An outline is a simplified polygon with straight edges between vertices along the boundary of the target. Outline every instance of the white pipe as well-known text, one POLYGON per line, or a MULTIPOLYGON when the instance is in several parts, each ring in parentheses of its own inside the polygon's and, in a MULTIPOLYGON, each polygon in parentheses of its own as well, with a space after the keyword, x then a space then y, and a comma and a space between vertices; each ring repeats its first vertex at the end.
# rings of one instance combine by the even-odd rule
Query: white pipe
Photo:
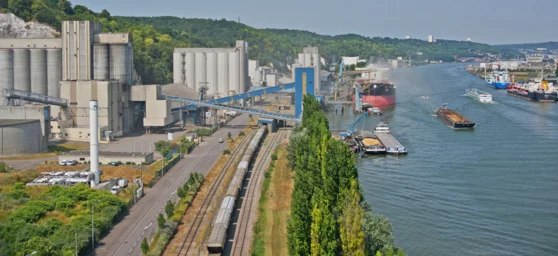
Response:
POLYGON ((100 179, 99 164, 99 152, 98 145, 99 141, 98 136, 98 102, 95 100, 91 100, 90 103, 90 166, 91 172, 95 174, 94 182, 93 180, 95 186, 99 184, 100 179))

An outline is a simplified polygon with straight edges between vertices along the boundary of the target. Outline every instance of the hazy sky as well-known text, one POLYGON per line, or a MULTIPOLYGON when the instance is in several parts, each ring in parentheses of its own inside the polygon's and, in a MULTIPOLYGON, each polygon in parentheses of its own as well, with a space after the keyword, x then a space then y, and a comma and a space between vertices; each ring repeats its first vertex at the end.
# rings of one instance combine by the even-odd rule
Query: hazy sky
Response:
POLYGON ((426 39, 428 34, 433 34, 436 38, 462 40, 470 36, 473 41, 494 44, 552 41, 558 41, 558 0, 355 0, 351 1, 313 0, 281 0, 277 1, 239 0, 116 0, 70 0, 74 5, 82 4, 97 12, 106 8, 112 15, 133 16, 174 16, 192 18, 205 18, 237 20, 239 16, 242 23, 258 28, 279 28, 300 29, 330 35, 353 33, 369 36, 392 37, 403 38, 408 35, 414 38, 426 39))

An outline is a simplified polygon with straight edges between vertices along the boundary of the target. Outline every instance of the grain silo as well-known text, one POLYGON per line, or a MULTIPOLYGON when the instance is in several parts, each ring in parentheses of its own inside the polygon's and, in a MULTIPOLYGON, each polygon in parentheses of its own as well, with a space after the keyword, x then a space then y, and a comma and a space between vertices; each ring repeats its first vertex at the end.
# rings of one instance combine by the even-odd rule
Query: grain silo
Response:
POLYGON ((127 64, 127 56, 128 52, 127 45, 123 44, 111 44, 110 47, 110 78, 112 79, 119 80, 123 84, 129 84, 127 64))
POLYGON ((60 97, 60 83, 62 75, 62 49, 47 49, 47 93, 49 96, 60 97))
POLYGON ((30 92, 31 90, 31 84, 30 51, 27 49, 14 49, 14 88, 21 91, 30 92))
POLYGON ((218 97, 223 97, 227 96, 229 73, 229 56, 228 52, 219 52, 217 53, 218 57, 218 79, 217 81, 218 85, 218 89, 217 91, 218 97))
POLYGON ((186 76, 186 85, 191 88, 195 90, 196 87, 195 82, 195 76, 196 74, 195 69, 196 69, 195 62, 195 54, 191 52, 187 52, 189 53, 186 53, 186 72, 185 70, 186 76))
MULTIPOLYGON (((13 51, 10 49, 0 49, 0 96, 4 96, 4 89, 8 88, 9 89, 14 89, 14 81, 13 58, 13 51)), ((3 102, 3 99, 0 99, 0 102, 3 102)))
POLYGON ((185 68, 184 67, 185 63, 184 58, 185 57, 183 53, 178 52, 174 52, 173 55, 173 79, 174 83, 184 84, 185 82, 184 78, 184 74, 185 68))
POLYGON ((109 67, 109 44, 95 44, 94 47, 93 52, 94 66, 94 70, 93 75, 95 80, 100 80, 105 81, 109 80, 110 76, 109 67))
POLYGON ((195 78, 195 86, 193 87, 197 92, 202 86, 206 86, 207 78, 206 76, 207 74, 206 56, 205 52, 196 52, 195 55, 195 63, 196 67, 195 78))
POLYGON ((239 56, 238 52, 234 51, 235 52, 229 52, 229 79, 228 84, 227 91, 230 95, 230 93, 236 94, 239 93, 239 89, 238 91, 239 86, 240 76, 238 73, 240 71, 239 62, 239 56))
POLYGON ((217 64, 217 53, 213 52, 208 52, 206 53, 207 61, 207 77, 206 75, 208 89, 207 93, 210 95, 214 95, 215 92, 217 92, 217 69, 218 71, 217 64))
POLYGON ((47 87, 47 63, 46 50, 42 49, 31 49, 30 59, 31 65, 31 92, 46 95, 48 90, 47 87))

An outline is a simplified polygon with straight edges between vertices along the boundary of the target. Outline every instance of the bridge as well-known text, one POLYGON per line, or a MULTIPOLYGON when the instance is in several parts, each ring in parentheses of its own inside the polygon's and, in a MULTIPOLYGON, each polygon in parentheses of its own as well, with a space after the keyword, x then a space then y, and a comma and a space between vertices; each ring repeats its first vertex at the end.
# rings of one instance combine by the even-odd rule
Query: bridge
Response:
MULTIPOLYGON (((17 100, 35 102, 50 105, 54 105, 64 107, 68 107, 68 100, 61 98, 35 93, 18 90, 11 88, 4 88, 4 96, 8 101, 10 103, 14 103, 14 101, 19 101, 17 100)), ((15 104, 8 104, 13 105, 15 104)))

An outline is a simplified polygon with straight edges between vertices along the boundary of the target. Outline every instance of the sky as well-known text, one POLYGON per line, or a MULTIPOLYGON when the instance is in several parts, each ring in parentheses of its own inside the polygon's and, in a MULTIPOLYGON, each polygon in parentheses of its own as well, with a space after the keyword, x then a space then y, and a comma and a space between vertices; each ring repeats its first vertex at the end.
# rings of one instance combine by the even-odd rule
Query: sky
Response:
POLYGON ((240 18, 240 22, 256 28, 282 28, 306 30, 321 34, 334 35, 353 33, 373 37, 389 37, 404 38, 408 36, 419 39, 426 39, 430 34, 439 39, 464 40, 469 37, 475 42, 494 44, 529 43, 537 42, 558 41, 558 0, 354 0, 350 1, 314 0, 288 0, 276 1, 254 0, 193 0, 70 0, 74 5, 81 4, 96 12, 106 9, 113 15, 126 16, 173 16, 191 18, 203 18, 235 20, 240 18))

